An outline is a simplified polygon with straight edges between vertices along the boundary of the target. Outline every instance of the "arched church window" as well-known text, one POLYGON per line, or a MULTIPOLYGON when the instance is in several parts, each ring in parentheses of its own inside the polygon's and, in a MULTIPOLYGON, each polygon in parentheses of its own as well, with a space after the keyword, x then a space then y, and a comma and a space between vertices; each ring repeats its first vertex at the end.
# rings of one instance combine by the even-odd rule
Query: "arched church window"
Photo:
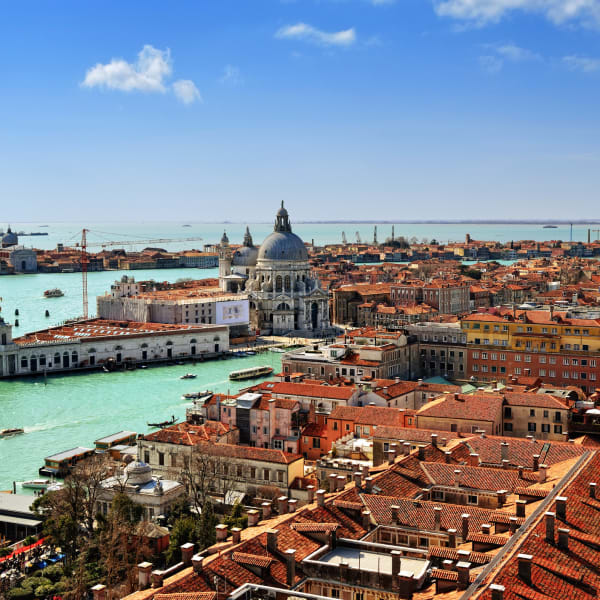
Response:
POLYGON ((281 275, 278 275, 276 278, 275 291, 277 292, 281 292, 282 290, 283 280, 281 275))
POLYGON ((289 275, 286 275, 284 279, 284 285, 286 293, 291 291, 291 279, 289 275))

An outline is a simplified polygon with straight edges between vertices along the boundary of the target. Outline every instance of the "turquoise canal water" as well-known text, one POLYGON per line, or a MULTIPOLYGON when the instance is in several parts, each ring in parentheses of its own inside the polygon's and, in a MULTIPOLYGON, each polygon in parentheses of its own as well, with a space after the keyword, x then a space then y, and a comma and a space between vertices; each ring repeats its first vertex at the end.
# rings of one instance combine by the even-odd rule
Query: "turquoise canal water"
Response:
POLYGON ((192 404, 180 397, 185 393, 208 389, 221 392, 235 391, 248 386, 249 382, 229 382, 228 375, 230 371, 257 365, 271 365, 277 373, 281 368, 280 353, 264 352, 255 356, 173 366, 152 367, 142 370, 107 373, 99 372, 84 374, 48 376, 46 384, 42 377, 0 381, 0 428, 17 426, 24 427, 26 434, 0 440, 0 490, 12 488, 12 482, 35 478, 45 456, 77 446, 93 447, 94 440, 121 430, 128 430, 144 433, 150 430, 146 422, 168 420, 173 414, 180 420, 185 420, 185 409, 192 404), (198 374, 196 380, 182 380, 178 378, 186 372, 198 374))

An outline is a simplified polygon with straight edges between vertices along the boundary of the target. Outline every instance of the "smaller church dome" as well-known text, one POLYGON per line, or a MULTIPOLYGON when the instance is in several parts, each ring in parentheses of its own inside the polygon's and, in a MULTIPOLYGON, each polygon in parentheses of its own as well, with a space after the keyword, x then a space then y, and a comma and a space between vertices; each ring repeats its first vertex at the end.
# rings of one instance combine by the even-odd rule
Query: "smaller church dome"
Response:
POLYGON ((152 469, 148 464, 141 461, 133 461, 125 469, 125 478, 128 484, 133 485, 142 485, 152 481, 152 469))
POLYGON ((242 246, 234 252, 232 262, 233 266, 249 267, 253 267, 256 265, 259 249, 253 245, 253 241, 248 226, 246 229, 242 246))
POLYGON ((1 243, 2 247, 6 247, 13 246, 18 244, 18 236, 13 232, 11 230, 10 226, 9 226, 6 233, 2 236, 1 243))
POLYGON ((222 245, 229 244, 229 240, 227 236, 226 232, 225 230, 221 239, 221 243, 222 245))

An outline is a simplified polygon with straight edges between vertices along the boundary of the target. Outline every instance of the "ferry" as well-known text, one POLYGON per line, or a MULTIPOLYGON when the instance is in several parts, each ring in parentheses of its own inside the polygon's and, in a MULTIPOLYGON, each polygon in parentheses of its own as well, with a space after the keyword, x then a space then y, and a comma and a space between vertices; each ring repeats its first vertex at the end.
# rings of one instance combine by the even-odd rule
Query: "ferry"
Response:
POLYGON ((253 367, 236 371, 232 371, 229 375, 229 380, 244 380, 268 376, 273 372, 273 368, 268 366, 256 366, 258 367, 253 367))
POLYGON ((61 289, 56 288, 48 290, 44 291, 44 297, 49 298, 53 298, 65 296, 61 289))
POLYGON ((50 485, 54 483, 54 481, 49 479, 35 479, 33 480, 25 481, 21 483, 21 487, 30 489, 41 490, 47 490, 50 485))
POLYGON ((23 434, 25 429, 21 428, 6 428, 8 429, 4 429, 0 430, 0 438, 13 436, 14 435, 23 434))

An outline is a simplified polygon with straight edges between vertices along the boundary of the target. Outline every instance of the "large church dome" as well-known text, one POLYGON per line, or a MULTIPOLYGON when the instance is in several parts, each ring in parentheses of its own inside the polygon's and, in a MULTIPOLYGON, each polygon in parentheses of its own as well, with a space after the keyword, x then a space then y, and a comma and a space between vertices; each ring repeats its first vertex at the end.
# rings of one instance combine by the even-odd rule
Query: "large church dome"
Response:
POLYGON ((304 261, 308 261, 308 253, 304 244, 300 237, 292 232, 287 211, 284 207, 282 201, 282 205, 277 214, 274 230, 264 241, 261 245, 258 255, 258 260, 304 261))

